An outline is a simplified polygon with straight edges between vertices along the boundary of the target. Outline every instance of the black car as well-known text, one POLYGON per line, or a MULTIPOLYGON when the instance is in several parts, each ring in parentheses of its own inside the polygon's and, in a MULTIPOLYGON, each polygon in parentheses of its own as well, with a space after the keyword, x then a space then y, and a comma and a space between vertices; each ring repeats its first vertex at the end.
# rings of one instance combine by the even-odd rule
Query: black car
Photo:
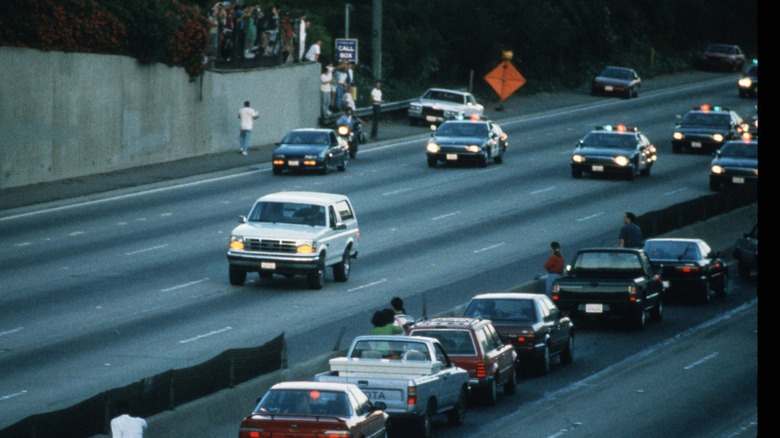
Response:
POLYGON ((614 126, 601 126, 590 132, 578 142, 572 154, 571 161, 572 178, 581 178, 585 172, 594 175, 619 175, 632 180, 636 175, 649 176, 653 165, 657 159, 657 152, 655 147, 646 136, 635 127, 627 127, 623 125, 614 126))
POLYGON ((433 132, 426 145, 427 162, 429 167, 436 167, 440 161, 448 163, 475 162, 481 167, 486 166, 490 160, 497 164, 501 164, 508 145, 508 137, 497 123, 477 117, 466 120, 450 120, 443 123, 433 132))
POLYGON ((709 245, 701 239, 695 238, 653 238, 645 241, 644 248, 656 272, 660 274, 665 290, 666 297, 681 299, 693 299, 702 303, 708 303, 714 295, 721 297, 727 295, 728 277, 728 268, 720 253, 713 251, 709 245))
POLYGON ((470 300, 462 316, 476 318, 490 319, 498 332, 503 342, 513 345, 518 355, 518 363, 521 369, 532 371, 542 374, 549 372, 552 357, 558 356, 562 364, 569 364, 573 362, 575 332, 573 323, 569 317, 563 314, 551 299, 543 294, 512 292, 479 294, 470 300))
POLYGON ((293 130, 287 133, 272 154, 273 175, 280 175, 284 171, 317 171, 327 175, 334 166, 340 171, 345 171, 349 160, 349 147, 346 141, 342 138, 333 129, 313 129, 308 128, 293 130))
POLYGON ((680 153, 684 150, 699 151, 708 153, 718 149, 728 140, 739 138, 743 127, 743 120, 736 112, 729 109, 705 104, 694 108, 678 119, 674 128, 671 141, 673 153, 680 153))
POLYGON ((758 271, 758 224, 756 224, 749 233, 746 233, 736 240, 733 256, 738 263, 738 270, 740 277, 746 278, 750 276, 751 272, 754 270, 758 271))
POLYGON ((641 83, 641 79, 634 69, 623 67, 608 66, 597 75, 593 80, 591 86, 591 94, 595 95, 608 94, 615 94, 627 98, 637 97, 641 83))
POLYGON ((738 80, 737 85, 739 93, 739 97, 758 97, 758 63, 754 62, 746 67, 743 71, 742 77, 738 80))
POLYGON ((743 186, 747 184, 756 184, 758 180, 758 141, 747 134, 742 139, 729 141, 725 144, 716 152, 710 166, 710 189, 713 191, 718 191, 724 186, 743 186))
POLYGON ((736 72, 743 68, 745 61, 745 56, 743 51, 738 45, 730 44, 709 44, 699 56, 694 61, 695 66, 700 69, 713 70, 723 70, 736 72))

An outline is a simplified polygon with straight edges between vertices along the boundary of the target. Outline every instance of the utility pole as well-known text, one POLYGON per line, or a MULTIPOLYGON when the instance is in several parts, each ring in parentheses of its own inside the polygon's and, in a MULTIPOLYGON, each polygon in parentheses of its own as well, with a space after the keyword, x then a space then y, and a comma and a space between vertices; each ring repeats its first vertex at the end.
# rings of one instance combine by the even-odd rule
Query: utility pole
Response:
POLYGON ((382 80, 382 51, 381 47, 382 37, 382 0, 373 0, 372 11, 372 72, 375 80, 382 80))
POLYGON ((347 39, 349 38, 350 20, 350 10, 352 9, 352 5, 350 3, 346 3, 345 6, 345 25, 344 38, 347 39))

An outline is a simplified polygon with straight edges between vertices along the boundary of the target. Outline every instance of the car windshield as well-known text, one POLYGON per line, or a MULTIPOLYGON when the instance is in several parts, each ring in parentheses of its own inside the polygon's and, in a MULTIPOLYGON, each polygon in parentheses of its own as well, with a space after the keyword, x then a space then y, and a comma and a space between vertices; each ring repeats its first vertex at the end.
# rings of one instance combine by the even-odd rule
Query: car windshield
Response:
POLYGON ((299 389, 295 390, 270 390, 262 399, 254 411, 257 414, 284 414, 307 415, 327 415, 343 417, 348 417, 352 414, 347 394, 342 392, 299 389))
POLYGON ((714 44, 707 47, 705 51, 707 52, 727 54, 736 54, 736 48, 735 46, 716 44, 714 44))
POLYGON ((283 138, 282 143, 287 144, 301 144, 324 145, 328 145, 329 143, 328 132, 300 131, 291 131, 283 138))
POLYGON ((751 65, 745 70, 745 74, 749 76, 756 77, 758 76, 758 65, 754 64, 752 65, 751 65))
POLYGON ((585 252, 578 254, 573 265, 574 275, 584 278, 634 278, 643 275, 643 266, 637 253, 633 252, 624 252, 597 251, 593 252, 585 252))
POLYGON ((651 260, 664 260, 687 261, 696 261, 702 258, 698 247, 695 243, 679 241, 648 241, 643 248, 651 260))
POLYGON ((729 126, 730 122, 730 118, 728 114, 718 113, 690 112, 683 117, 681 122, 685 125, 704 126, 729 126))
POLYGON ((424 94, 423 99, 435 100, 449 102, 459 104, 464 104, 465 100, 463 95, 456 93, 438 90, 429 90, 424 94))
POLYGON ((616 68, 605 68, 599 76, 610 78, 626 80, 630 80, 632 77, 631 72, 628 70, 616 68))
POLYGON ((443 123, 436 131, 436 135, 441 136, 455 136, 478 137, 487 137, 488 133, 488 126, 484 123, 443 123))
POLYGON ((314 226, 326 226, 326 221, 325 208, 322 206, 306 204, 285 202, 267 202, 263 201, 256 204, 253 208, 248 218, 248 222, 295 224, 314 226))
POLYGON ((417 336, 431 337, 439 340, 448 355, 477 355, 470 332, 466 330, 422 329, 412 331, 412 335, 417 336))
POLYGON ((536 315, 533 300, 529 299, 504 299, 480 298, 471 301, 464 312, 464 317, 477 317, 487 319, 496 322, 531 323, 536 321, 536 315))
POLYGON ((590 133, 582 140, 582 145, 588 147, 610 148, 617 149, 632 149, 636 146, 636 141, 633 135, 602 132, 593 132, 595 133, 590 133))
POLYGON ((758 159, 758 148, 757 143, 751 142, 746 143, 744 142, 728 142, 720 149, 720 157, 743 158, 758 159))

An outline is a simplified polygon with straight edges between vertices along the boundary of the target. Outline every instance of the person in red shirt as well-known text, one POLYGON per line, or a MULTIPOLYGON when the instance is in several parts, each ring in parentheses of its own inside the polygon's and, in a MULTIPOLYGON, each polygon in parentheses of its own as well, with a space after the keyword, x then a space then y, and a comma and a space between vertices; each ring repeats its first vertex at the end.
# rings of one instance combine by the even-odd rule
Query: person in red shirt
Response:
POLYGON ((552 253, 543 266, 547 273, 546 284, 546 288, 545 292, 548 297, 551 297, 551 289, 555 280, 560 277, 563 272, 564 266, 564 259, 561 252, 561 248, 559 242, 553 241, 550 246, 552 253))

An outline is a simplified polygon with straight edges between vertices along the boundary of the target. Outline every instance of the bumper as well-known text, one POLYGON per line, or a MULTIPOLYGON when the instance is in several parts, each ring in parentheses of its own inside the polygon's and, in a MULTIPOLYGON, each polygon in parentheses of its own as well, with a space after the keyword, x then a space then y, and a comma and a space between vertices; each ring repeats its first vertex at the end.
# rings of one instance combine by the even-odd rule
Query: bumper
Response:
POLYGON ((316 170, 319 171, 324 170, 327 166, 327 162, 323 161, 315 161, 309 164, 305 163, 304 164, 304 160, 288 160, 283 164, 279 165, 275 164, 273 166, 274 171, 284 171, 284 170, 296 172, 297 171, 312 171, 316 170))
POLYGON ((319 267, 319 255, 303 256, 277 256, 236 253, 231 251, 226 255, 230 265, 238 266, 249 272, 262 272, 260 271, 274 272, 282 274, 306 274, 316 272, 319 267))
POLYGON ((446 152, 441 152, 437 153, 427 153, 427 157, 432 160, 433 159, 444 162, 473 162, 488 158, 487 157, 486 153, 478 153, 446 152))
POLYGON ((757 183, 758 178, 752 175, 748 176, 744 175, 718 175, 710 174, 710 182, 711 186, 741 186, 755 184, 757 183))
POLYGON ((634 302, 619 303, 615 302, 610 303, 594 303, 562 302, 559 301, 556 303, 562 311, 568 311, 573 318, 600 320, 629 318, 637 314, 645 303, 638 301, 634 302), (597 307, 600 304, 600 309, 597 307))
POLYGON ((625 166, 619 166, 612 164, 576 164, 572 163, 571 166, 573 172, 583 172, 596 175, 596 174, 611 175, 630 175, 635 172, 633 164, 625 166))
POLYGON ((687 138, 682 140, 672 140, 673 149, 686 149, 694 151, 708 152, 712 152, 720 148, 728 139, 727 139, 722 142, 717 142, 709 138, 687 138))

